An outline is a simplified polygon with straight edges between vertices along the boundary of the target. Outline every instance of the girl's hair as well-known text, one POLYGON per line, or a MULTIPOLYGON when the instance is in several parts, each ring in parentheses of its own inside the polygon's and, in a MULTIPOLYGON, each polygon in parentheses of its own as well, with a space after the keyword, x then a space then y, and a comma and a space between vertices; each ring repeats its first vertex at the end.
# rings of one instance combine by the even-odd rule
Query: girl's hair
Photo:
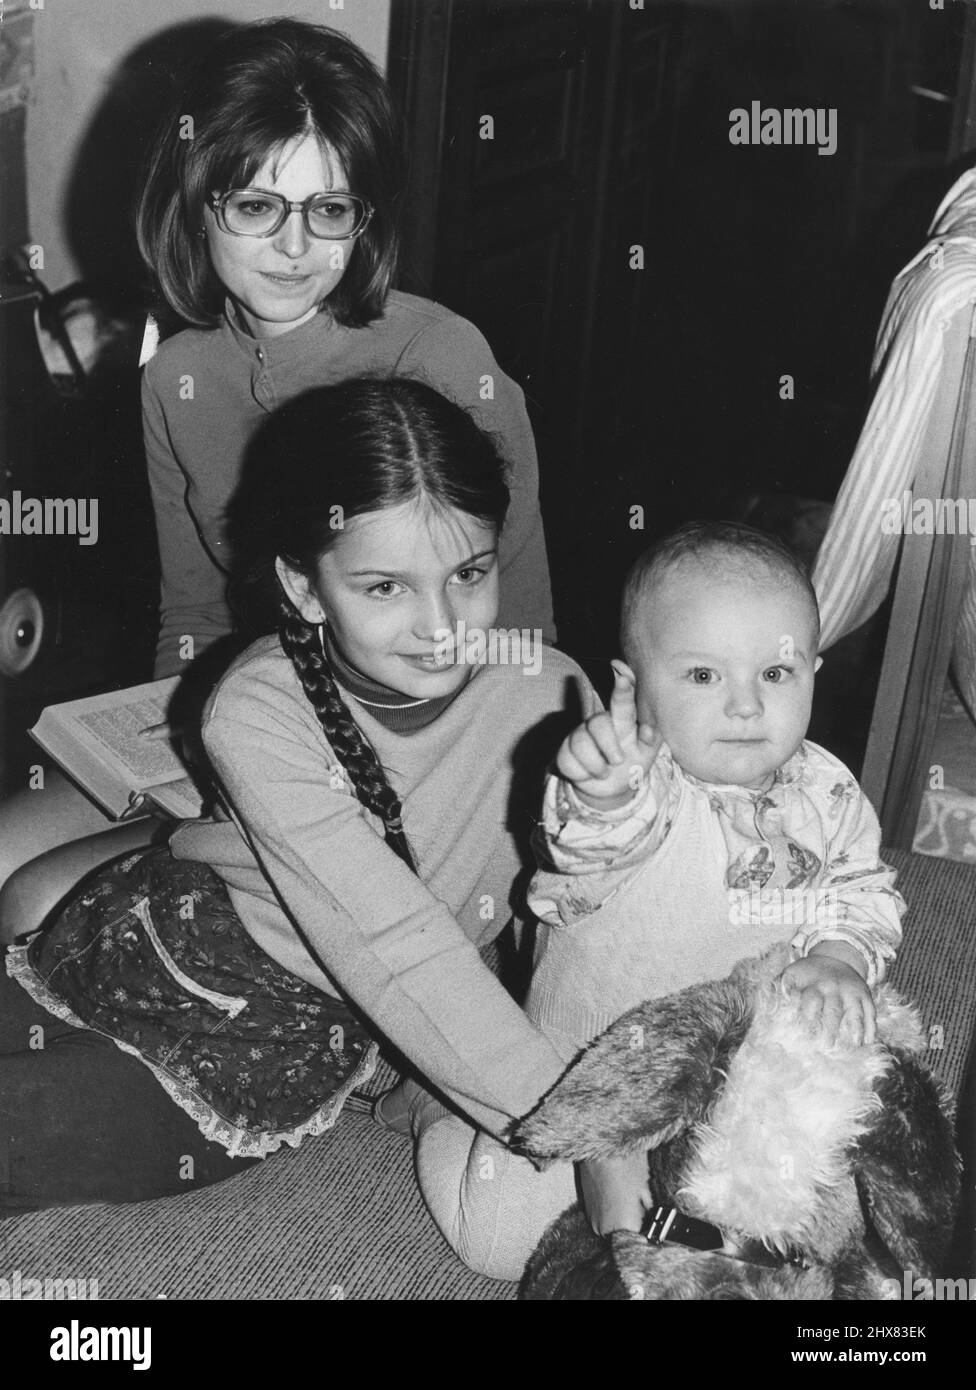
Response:
POLYGON ((219 320, 224 295, 201 233, 205 200, 210 193, 248 185, 266 159, 277 156, 290 141, 311 132, 340 159, 351 191, 373 204, 374 216, 358 239, 347 270, 327 302, 338 323, 362 327, 379 316, 395 272, 399 240, 397 223, 405 164, 399 123, 381 73, 354 42, 327 27, 289 19, 273 19, 236 27, 223 36, 200 62, 158 133, 149 157, 135 220, 140 251, 173 311, 193 325, 212 328, 219 320))
MULTIPOLYGON (((437 510, 455 510, 501 531, 509 501, 505 462, 490 437, 480 430, 466 411, 423 383, 408 378, 356 378, 306 392, 272 414, 261 427, 248 450, 242 483, 229 512, 237 565, 251 583, 269 579, 276 556, 307 577, 314 576, 319 561, 355 517, 416 501, 437 510)), ((343 700, 315 628, 306 623, 282 591, 278 615, 280 641, 337 757, 348 773, 360 802, 383 820, 388 843, 411 867, 415 867, 402 827, 401 806, 375 754, 343 700)))
POLYGON ((809 602, 816 629, 815 636, 819 641, 819 608, 817 598, 806 567, 779 539, 742 523, 725 521, 697 521, 688 523, 648 547, 638 558, 630 570, 624 587, 621 624, 621 645, 625 655, 634 650, 643 619, 639 611, 645 599, 665 575, 689 557, 752 569, 758 567, 800 591, 809 602))

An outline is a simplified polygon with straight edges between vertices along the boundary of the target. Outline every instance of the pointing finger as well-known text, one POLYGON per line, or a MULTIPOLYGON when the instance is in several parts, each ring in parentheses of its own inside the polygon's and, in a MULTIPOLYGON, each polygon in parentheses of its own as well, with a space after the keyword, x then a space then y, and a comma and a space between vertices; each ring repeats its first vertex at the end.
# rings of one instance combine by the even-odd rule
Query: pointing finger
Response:
POLYGON ((637 716, 634 679, 632 673, 620 662, 615 660, 611 662, 614 673, 614 685, 609 704, 609 713, 615 730, 621 741, 632 739, 636 734, 637 716))

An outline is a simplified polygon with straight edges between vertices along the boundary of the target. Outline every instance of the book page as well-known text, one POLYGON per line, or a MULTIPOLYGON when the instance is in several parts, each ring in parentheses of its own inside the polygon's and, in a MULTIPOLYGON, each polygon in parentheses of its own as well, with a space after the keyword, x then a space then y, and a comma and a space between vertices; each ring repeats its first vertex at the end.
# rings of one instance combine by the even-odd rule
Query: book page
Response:
POLYGON ((147 728, 164 724, 170 700, 179 680, 175 677, 45 708, 31 732, 32 737, 72 777, 117 819, 130 812, 132 794, 186 777, 186 770, 167 738, 148 738, 142 732, 147 728))
POLYGON ((77 723, 87 730, 98 745, 115 756, 131 776, 133 788, 141 788, 184 775, 184 768, 168 740, 145 738, 140 731, 165 721, 166 700, 141 699, 131 704, 76 714, 77 723))

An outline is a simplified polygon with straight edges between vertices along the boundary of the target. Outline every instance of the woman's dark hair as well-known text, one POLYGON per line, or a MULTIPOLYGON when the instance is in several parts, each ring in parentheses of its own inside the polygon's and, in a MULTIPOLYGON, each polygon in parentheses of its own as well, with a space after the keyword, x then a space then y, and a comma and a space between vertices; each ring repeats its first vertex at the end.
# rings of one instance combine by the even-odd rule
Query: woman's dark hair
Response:
MULTIPOLYGON (((467 412, 425 384, 411 379, 370 377, 308 391, 269 416, 249 446, 242 482, 230 509, 230 530, 237 563, 251 582, 266 582, 278 557, 306 577, 314 576, 319 559, 338 541, 344 526, 357 517, 418 500, 435 509, 453 509, 501 531, 509 501, 506 464, 491 438, 481 431, 467 412)), ((383 819, 388 843, 411 867, 415 866, 401 825, 401 806, 373 750, 342 699, 316 628, 306 623, 285 594, 279 590, 278 636, 334 751, 348 773, 361 803, 383 819)))
POLYGON ((136 220, 139 248, 170 306, 182 318, 195 326, 212 327, 219 321, 225 295, 210 263, 206 242, 200 235, 207 195, 247 185, 265 160, 276 155, 292 140, 312 132, 340 159, 351 191, 373 204, 374 216, 357 240, 346 271, 327 303, 337 323, 362 327, 380 315, 395 272, 399 241, 397 226, 405 161, 399 123, 381 73, 354 42, 327 27, 288 19, 275 19, 234 27, 204 56, 160 129, 148 160, 136 220))
POLYGON ((649 546, 636 560, 629 573, 624 586, 621 623, 621 647, 626 655, 634 650, 639 606, 649 591, 664 575, 685 559, 692 557, 705 561, 717 558, 726 563, 745 560, 765 567, 768 573, 798 589, 809 601, 819 641, 819 604, 806 567, 779 539, 742 523, 726 521, 694 521, 686 524, 649 546))

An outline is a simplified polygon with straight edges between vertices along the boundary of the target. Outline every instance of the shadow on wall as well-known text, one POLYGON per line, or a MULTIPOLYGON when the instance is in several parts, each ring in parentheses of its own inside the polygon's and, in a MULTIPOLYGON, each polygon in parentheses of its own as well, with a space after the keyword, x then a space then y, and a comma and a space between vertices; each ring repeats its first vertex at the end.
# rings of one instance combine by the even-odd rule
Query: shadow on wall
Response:
POLYGON ((45 623, 34 661, 2 686, 0 780, 8 787, 25 785, 27 767, 36 755, 25 733, 45 704, 150 679, 157 621, 158 573, 155 533, 142 445, 138 361, 147 305, 156 301, 137 249, 133 216, 145 155, 187 69, 234 21, 213 17, 169 27, 133 49, 111 75, 78 147, 62 212, 67 238, 82 279, 48 296, 35 284, 43 312, 35 332, 33 301, 26 296, 16 321, 8 325, 0 408, 7 420, 9 484, 32 496, 99 500, 97 544, 81 545, 68 538, 3 538, 1 601, 16 589, 30 590, 42 604, 45 623))
POLYGON ((69 245, 85 281, 122 303, 147 301, 147 277, 138 252, 133 221, 142 165, 156 130, 188 70, 221 34, 236 26, 234 20, 214 17, 177 25, 153 36, 128 54, 112 78, 80 144, 66 197, 64 215, 69 245))

